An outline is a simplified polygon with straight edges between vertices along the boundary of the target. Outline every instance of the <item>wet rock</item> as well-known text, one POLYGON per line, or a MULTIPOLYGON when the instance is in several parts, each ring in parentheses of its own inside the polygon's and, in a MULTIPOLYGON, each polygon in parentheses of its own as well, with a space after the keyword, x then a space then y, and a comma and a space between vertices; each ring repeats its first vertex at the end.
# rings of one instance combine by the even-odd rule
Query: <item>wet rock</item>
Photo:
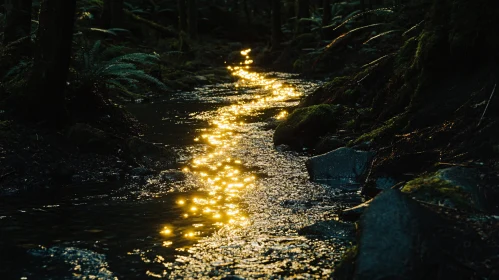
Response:
POLYGON ((453 167, 441 170, 433 174, 415 179, 409 182, 402 188, 402 192, 407 193, 411 196, 419 200, 434 204, 439 204, 451 208, 486 210, 487 206, 486 199, 480 191, 480 186, 482 182, 480 178, 480 173, 475 169, 460 167, 453 167))
POLYGON ((331 186, 338 187, 346 185, 357 185, 359 182, 359 177, 366 171, 368 166, 375 153, 371 152, 359 151, 344 147, 346 148, 340 148, 325 154, 313 157, 312 157, 306 161, 306 167, 312 181, 326 184, 331 186))
POLYGON ((323 238, 328 238, 345 239, 349 240, 353 239, 355 231, 355 227, 353 224, 336 221, 332 220, 326 221, 320 221, 316 223, 309 226, 304 227, 297 231, 299 235, 311 236, 323 238))
POLYGON ((288 145, 282 144, 283 145, 278 145, 275 147, 277 151, 281 152, 290 151, 293 149, 288 145))
POLYGON ((316 144, 320 137, 335 131, 337 126, 336 119, 341 107, 338 105, 332 105, 322 104, 304 108, 300 108, 291 113, 288 118, 281 123, 277 128, 274 134, 273 139, 275 145, 285 144, 289 145, 295 149, 300 149, 306 147, 312 147, 316 144))
POLYGON ((240 276, 234 275, 228 275, 230 276, 226 276, 222 278, 220 279, 222 280, 244 280, 245 278, 240 276))
POLYGON ((164 182, 170 182, 181 181, 186 179, 186 176, 184 172, 177 170, 164 170, 166 171, 162 171, 159 175, 161 181, 164 182))
POLYGON ((109 134, 99 129, 93 127, 87 124, 77 123, 70 128, 68 132, 68 137, 71 142, 76 145, 81 149, 86 152, 93 152, 101 154, 110 154, 115 152, 117 145, 117 141, 109 134))
POLYGON ((207 77, 198 75, 194 77, 200 82, 203 83, 207 83, 209 82, 207 77))
POLYGON ((137 167, 131 170, 131 175, 134 176, 143 176, 148 175, 153 173, 152 170, 149 169, 144 167, 137 167))
POLYGON ((125 150, 127 154, 135 158, 141 162, 147 164, 151 164, 155 161, 159 161, 164 162, 170 165, 176 162, 177 156, 174 151, 163 146, 156 145, 150 142, 148 142, 138 137, 131 137, 125 141, 125 150))
MULTIPOLYGON (((80 275, 84 279, 116 279, 113 273, 109 270, 105 255, 100 254, 89 250, 72 247, 64 247, 56 246, 49 248, 41 247, 38 249, 32 249, 28 250, 29 254, 40 259, 43 264, 43 268, 45 268, 48 274, 55 267, 64 267, 68 277, 63 277, 63 279, 68 279, 76 274, 80 275)), ((57 277, 47 277, 54 280, 57 277)), ((59 274, 57 278, 61 278, 59 274)))
POLYGON ((398 190, 388 190, 377 196, 363 214, 360 221, 360 236, 358 244, 358 252, 356 256, 354 278, 359 280, 368 279, 425 279, 432 267, 432 262, 439 254, 437 242, 433 236, 435 225, 440 224, 438 217, 427 210, 398 190))
POLYGON ((346 143, 341 139, 335 136, 328 136, 323 138, 322 138, 318 144, 316 145, 314 149, 317 154, 321 154, 329 152, 342 147, 346 146, 346 143))
POLYGON ((381 177, 376 179, 376 188, 379 190, 387 190, 391 188, 398 183, 397 182, 397 181, 392 178, 388 177, 381 177))

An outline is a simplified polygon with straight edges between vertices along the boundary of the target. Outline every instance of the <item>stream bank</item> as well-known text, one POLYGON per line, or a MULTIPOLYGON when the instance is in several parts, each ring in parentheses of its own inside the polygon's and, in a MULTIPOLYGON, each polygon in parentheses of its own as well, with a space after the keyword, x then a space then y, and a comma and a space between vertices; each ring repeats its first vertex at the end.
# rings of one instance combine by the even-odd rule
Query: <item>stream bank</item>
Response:
MULTIPOLYGON (((340 279, 383 279, 494 279, 498 277, 497 255, 499 251, 498 220, 499 206, 497 136, 497 121, 495 92, 497 84, 497 54, 492 50, 498 47, 498 41, 489 36, 493 32, 489 20, 496 22, 498 5, 489 1, 422 1, 403 7, 395 17, 409 19, 412 24, 401 36, 385 36, 380 44, 391 44, 385 51, 369 63, 354 59, 348 63, 360 62, 363 66, 337 72, 337 76, 303 99, 298 108, 278 127, 274 136, 274 144, 285 144, 298 151, 306 150, 317 156, 309 161, 309 171, 313 180, 320 182, 349 181, 370 202, 342 211, 340 216, 359 225, 357 244, 350 249, 335 275, 340 279), (351 156, 357 157, 360 162, 355 162, 351 156), (370 157, 359 155, 370 152, 370 157), (343 161, 348 154, 349 161, 343 161)), ((366 40, 373 35, 367 32, 349 40, 346 32, 323 51, 332 55, 338 51, 357 48, 359 54, 367 48, 366 44, 356 44, 364 35, 366 40)))

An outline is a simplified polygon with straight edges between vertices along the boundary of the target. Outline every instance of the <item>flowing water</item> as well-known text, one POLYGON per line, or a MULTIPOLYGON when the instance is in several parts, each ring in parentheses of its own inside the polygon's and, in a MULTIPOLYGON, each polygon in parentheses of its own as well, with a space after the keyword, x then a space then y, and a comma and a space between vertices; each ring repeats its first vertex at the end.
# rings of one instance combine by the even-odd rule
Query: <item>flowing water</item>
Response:
POLYGON ((310 182, 304 164, 307 156, 273 146, 271 125, 287 115, 287 108, 296 105, 301 97, 314 89, 320 82, 303 80, 292 74, 269 72, 258 73, 250 68, 249 50, 241 52, 245 60, 241 65, 227 68, 239 80, 234 83, 211 85, 188 92, 179 92, 167 101, 133 105, 129 109, 141 120, 152 125, 147 136, 149 140, 174 147, 180 155, 181 162, 178 169, 166 170, 159 176, 132 176, 126 183, 110 185, 106 184, 88 186, 62 198, 46 198, 38 200, 35 205, 12 201, 0 207, 1 240, 10 244, 1 253, 6 279, 136 279, 159 278, 182 279, 274 279, 287 278, 300 279, 329 278, 335 261, 344 249, 345 238, 315 239, 298 236, 297 230, 318 221, 334 218, 333 214, 349 196, 310 182))

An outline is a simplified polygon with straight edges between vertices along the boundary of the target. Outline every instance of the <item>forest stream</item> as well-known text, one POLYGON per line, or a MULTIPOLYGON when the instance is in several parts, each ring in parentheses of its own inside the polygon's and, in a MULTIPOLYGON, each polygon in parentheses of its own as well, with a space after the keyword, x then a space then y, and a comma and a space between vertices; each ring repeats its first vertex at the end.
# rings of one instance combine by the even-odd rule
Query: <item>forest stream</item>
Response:
POLYGON ((275 279, 291 277, 296 279, 327 278, 351 238, 341 232, 331 239, 314 239, 301 236, 297 233, 300 228, 334 216, 333 212, 356 197, 310 182, 304 163, 307 156, 272 144, 273 128, 278 119, 286 117, 289 107, 297 105, 301 97, 309 93, 322 82, 302 79, 293 74, 253 70, 248 50, 240 52, 246 60, 240 65, 227 67, 239 81, 232 83, 208 85, 189 92, 178 92, 163 102, 141 103, 130 105, 128 109, 141 121, 148 124, 150 128, 145 139, 173 147, 180 156, 179 164, 157 175, 141 174, 140 169, 130 180, 112 185, 105 184, 72 186, 70 190, 56 196, 41 197, 36 200, 12 199, 0 207, 0 233, 2 240, 11 240, 15 248, 7 259, 12 274, 1 279, 144 279, 148 278, 201 279, 208 278, 243 279, 275 279))

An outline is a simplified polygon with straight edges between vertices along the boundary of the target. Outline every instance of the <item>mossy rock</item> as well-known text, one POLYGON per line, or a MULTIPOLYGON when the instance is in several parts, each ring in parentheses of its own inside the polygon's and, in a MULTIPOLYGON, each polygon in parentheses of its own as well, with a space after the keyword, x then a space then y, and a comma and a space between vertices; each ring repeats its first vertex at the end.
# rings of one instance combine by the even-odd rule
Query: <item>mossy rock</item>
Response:
POLYGON ((351 141, 348 146, 351 146, 363 143, 368 141, 379 140, 385 137, 391 136, 394 132, 404 124, 406 119, 406 114, 402 114, 396 116, 389 120, 382 126, 365 133, 359 137, 355 140, 351 141))
POLYGON ((357 246, 353 246, 349 248, 343 253, 343 254, 340 261, 337 265, 335 265, 333 273, 333 278, 339 280, 348 280, 353 279, 355 266, 355 260, 358 253, 358 248, 357 246))
POLYGON ((152 143, 144 140, 138 137, 131 137, 125 140, 125 147, 127 152, 131 155, 137 158, 148 157, 155 158, 153 159, 159 160, 163 158, 172 159, 172 160, 176 158, 176 156, 174 152, 162 146, 159 146, 152 143))
POLYGON ((447 207, 468 210, 485 210, 484 201, 479 192, 479 178, 478 174, 475 170, 464 168, 447 168, 439 171, 430 175, 417 178, 409 182, 402 188, 402 192, 407 193, 419 200, 434 204, 439 204, 447 207))
POLYGON ((327 133, 334 132, 337 128, 337 117, 340 110, 340 106, 334 105, 321 104, 297 109, 284 121, 278 126, 274 134, 273 140, 275 145, 286 144, 296 149, 313 146, 318 142, 320 137, 326 135, 327 133))

